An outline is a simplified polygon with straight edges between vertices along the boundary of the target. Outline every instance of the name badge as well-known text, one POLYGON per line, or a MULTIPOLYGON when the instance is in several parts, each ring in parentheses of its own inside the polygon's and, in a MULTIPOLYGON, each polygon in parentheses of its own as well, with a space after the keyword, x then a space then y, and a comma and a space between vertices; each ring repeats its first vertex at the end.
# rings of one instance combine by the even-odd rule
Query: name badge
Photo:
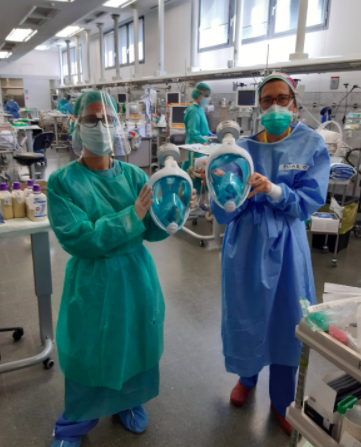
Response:
POLYGON ((301 171, 308 171, 309 167, 309 166, 302 164, 284 164, 279 166, 279 170, 282 171, 296 170, 301 171))

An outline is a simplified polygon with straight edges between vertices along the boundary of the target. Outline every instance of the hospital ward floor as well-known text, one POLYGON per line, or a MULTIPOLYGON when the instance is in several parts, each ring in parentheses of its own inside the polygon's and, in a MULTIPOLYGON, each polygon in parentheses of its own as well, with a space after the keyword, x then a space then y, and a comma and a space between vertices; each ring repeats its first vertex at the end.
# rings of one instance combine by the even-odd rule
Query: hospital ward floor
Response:
MULTIPOLYGON (((186 234, 180 234, 160 243, 146 244, 155 260, 166 303, 165 350, 161 363, 161 383, 159 396, 145 405, 149 418, 149 426, 144 434, 138 436, 126 431, 115 416, 101 419, 98 425, 83 441, 82 447, 241 447, 287 447, 288 439, 271 415, 268 393, 268 368, 262 371, 258 385, 246 407, 237 409, 230 405, 229 395, 237 380, 236 376, 225 372, 220 334, 221 300, 220 250, 209 251, 186 234)), ((50 447, 53 441, 52 434, 54 423, 64 409, 64 380, 58 364, 56 349, 51 357, 57 362, 52 370, 47 371, 38 366, 0 376, 0 447, 50 447)), ((20 342, 14 343, 10 333, 0 334, 0 350, 3 363, 33 355, 40 350, 37 305, 34 289, 30 237, 0 241, 0 327, 22 325, 26 333, 20 342)), ((323 284, 329 282, 361 287, 361 273, 360 264, 361 240, 352 235, 348 248, 340 253, 337 269, 331 266, 331 255, 312 250, 312 257, 318 298, 322 298, 323 284)), ((50 233, 53 291, 53 318, 55 327, 60 303, 66 262, 69 257, 61 248, 54 236, 50 233)), ((336 368, 313 352, 308 375, 308 386, 336 368)), ((48 171, 66 163, 68 154, 49 155, 48 171)), ((195 230, 201 233, 211 232, 211 224, 201 221, 195 230)))

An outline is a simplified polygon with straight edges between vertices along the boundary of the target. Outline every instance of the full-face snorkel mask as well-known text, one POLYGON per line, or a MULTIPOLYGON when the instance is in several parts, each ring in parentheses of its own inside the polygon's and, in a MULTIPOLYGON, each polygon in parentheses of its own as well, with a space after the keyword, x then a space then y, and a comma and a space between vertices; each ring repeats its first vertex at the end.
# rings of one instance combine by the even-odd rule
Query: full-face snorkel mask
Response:
POLYGON ((236 141, 239 137, 240 133, 240 129, 237 123, 233 121, 224 121, 217 126, 217 137, 223 144, 213 152, 207 160, 206 171, 207 184, 211 195, 214 201, 227 212, 233 212, 244 203, 249 193, 250 189, 249 181, 254 171, 253 161, 248 152, 236 145, 236 141))
POLYGON ((180 169, 177 163, 180 157, 179 149, 174 144, 166 143, 159 148, 158 153, 158 162, 165 167, 154 174, 150 179, 148 184, 153 190, 153 203, 150 212, 155 223, 162 229, 171 235, 181 230, 189 215, 190 211, 190 202, 192 194, 193 186, 192 180, 187 173, 180 169))

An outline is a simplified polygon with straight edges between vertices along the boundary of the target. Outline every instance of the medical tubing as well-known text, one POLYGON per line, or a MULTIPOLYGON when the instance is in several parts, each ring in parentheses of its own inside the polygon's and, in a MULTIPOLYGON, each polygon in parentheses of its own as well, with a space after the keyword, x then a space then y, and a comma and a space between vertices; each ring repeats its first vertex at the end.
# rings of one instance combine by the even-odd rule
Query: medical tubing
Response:
POLYGON ((302 107, 311 117, 312 117, 314 121, 316 121, 318 125, 322 125, 321 124, 311 113, 303 104, 302 107))
MULTIPOLYGON (((349 161, 349 157, 351 153, 357 151, 361 151, 361 148, 356 148, 352 149, 347 153, 345 157, 347 162, 353 167, 356 168, 356 167, 351 161, 350 159, 349 161)), ((361 174, 360 168, 359 170, 357 171, 361 174)), ((359 168, 361 167, 357 167, 359 168)))

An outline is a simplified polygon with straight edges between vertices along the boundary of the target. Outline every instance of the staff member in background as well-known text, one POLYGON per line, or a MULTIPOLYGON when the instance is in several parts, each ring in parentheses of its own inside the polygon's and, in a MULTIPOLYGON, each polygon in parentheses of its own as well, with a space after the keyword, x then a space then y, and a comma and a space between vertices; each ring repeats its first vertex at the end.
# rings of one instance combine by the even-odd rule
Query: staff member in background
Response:
POLYGON ((19 113, 17 112, 21 109, 20 108, 17 102, 15 101, 13 96, 10 96, 9 100, 6 103, 4 107, 4 111, 12 115, 16 119, 20 118, 19 117, 19 113))
POLYGON ((71 115, 73 114, 73 108, 70 102, 71 96, 68 94, 66 94, 64 98, 65 99, 59 98, 57 106, 57 110, 61 111, 63 114, 67 114, 67 113, 71 115))
POLYGON ((305 296, 313 305, 316 301, 310 253, 304 221, 325 203, 329 179, 330 161, 327 149, 321 136, 301 123, 290 125, 297 112, 295 84, 292 79, 281 73, 275 73, 264 79, 259 88, 261 112, 261 122, 265 130, 256 135, 238 141, 238 145, 248 151, 253 160, 255 172, 249 181, 253 189, 242 206, 232 213, 227 213, 212 201, 211 208, 218 222, 227 225, 222 254, 222 335, 226 369, 240 377, 230 396, 232 403, 238 407, 245 405, 257 383, 258 375, 265 365, 270 367, 270 397, 272 408, 285 432, 290 435, 291 427, 285 419, 286 409, 294 399, 295 378, 301 355, 301 343, 295 336, 295 329, 302 317, 299 299, 305 296))
MULTIPOLYGON (((207 144, 207 138, 210 134, 207 119, 203 108, 209 104, 211 91, 210 87, 205 83, 198 83, 192 93, 192 98, 194 99, 194 103, 187 108, 184 117, 185 131, 187 135, 186 144, 192 144, 196 143, 207 144)), ((201 179, 192 177, 193 183, 198 195, 200 194, 201 186, 201 179)), ((191 167, 191 160, 192 154, 188 151, 188 160, 182 164, 182 169, 186 171, 191 167)), ((202 157, 202 154, 193 153, 194 158, 202 157)))

